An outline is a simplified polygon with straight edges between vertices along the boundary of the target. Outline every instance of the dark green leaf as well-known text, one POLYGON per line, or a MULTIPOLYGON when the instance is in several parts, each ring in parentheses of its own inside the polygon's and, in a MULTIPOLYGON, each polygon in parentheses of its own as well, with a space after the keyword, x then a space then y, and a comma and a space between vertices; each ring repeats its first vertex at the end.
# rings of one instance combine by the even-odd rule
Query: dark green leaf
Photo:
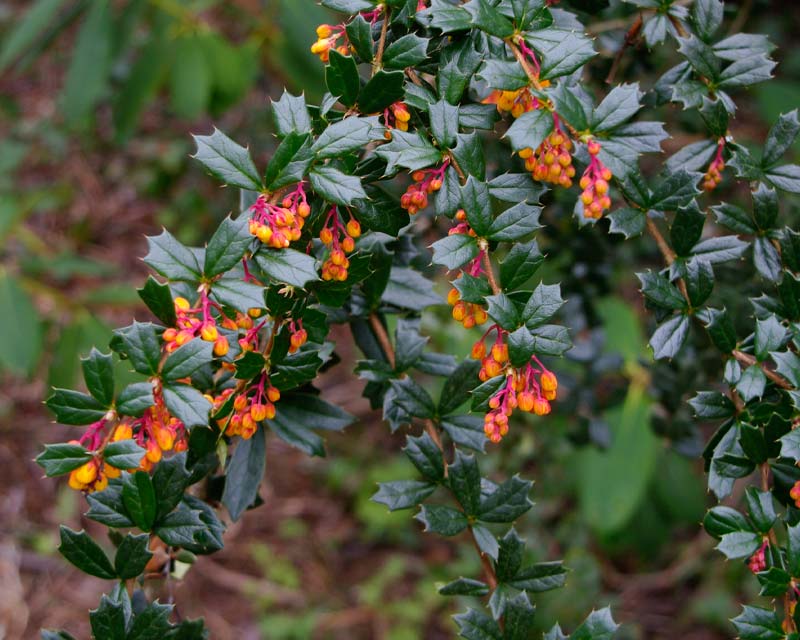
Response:
MULTIPOLYGON (((126 640, 126 613, 122 604, 115 602, 106 595, 102 595, 99 607, 89 612, 93 638, 101 638, 109 640, 126 640)), ((58 637, 63 638, 60 634, 58 637)))
POLYGON ((554 122, 552 114, 544 109, 536 109, 522 114, 509 128, 505 135, 509 140, 513 150, 518 152, 527 148, 535 150, 553 130, 554 122))
POLYGON ((105 490, 87 494, 86 498, 90 508, 86 515, 87 517, 110 527, 119 528, 126 528, 133 527, 134 523, 125 508, 122 497, 122 484, 118 481, 112 481, 105 490))
POLYGON ((87 574, 104 579, 113 579, 116 575, 114 569, 104 551, 85 531, 76 532, 61 524, 60 529, 60 543, 58 550, 71 563, 87 574))
POLYGON ((424 524, 426 532, 431 532, 450 537, 459 534, 467 527, 468 523, 466 516, 460 511, 452 507, 441 505, 422 505, 421 511, 414 517, 424 524))
POLYGON ((237 521, 245 510, 255 502, 266 465, 264 428, 258 428, 250 439, 241 439, 238 443, 230 460, 227 472, 222 498, 222 502, 228 510, 232 520, 237 521))
MULTIPOLYGON (((306 104, 304 96, 294 96, 285 91, 279 100, 272 103, 275 126, 279 135, 286 136, 292 133, 304 134, 311 131, 311 121, 306 104)), ((331 58, 335 58, 340 55, 336 52, 331 52, 331 58)))
POLYGON ((320 135, 312 146, 311 151, 319 158, 328 158, 341 156, 347 153, 364 148, 369 142, 384 139, 384 129, 376 117, 354 117, 346 118, 328 126, 320 135))
POLYGON ((256 191, 260 190, 261 184, 259 173, 254 164, 247 149, 239 145, 216 128, 210 136, 193 136, 197 146, 197 152, 193 157, 199 161, 215 176, 228 185, 256 191))
POLYGON ((744 531, 736 531, 729 533, 723 534, 716 548, 729 559, 736 559, 749 557, 758 549, 761 543, 761 536, 756 533, 744 531))
POLYGON ((213 343, 200 339, 194 339, 181 346, 169 355, 163 365, 161 373, 165 382, 170 382, 189 377, 202 367, 210 362, 213 357, 213 343))
POLYGON ((782 617, 777 612, 758 607, 744 606, 741 614, 731 620, 737 631, 739 637, 743 640, 779 640, 786 637, 782 629, 782 617))
POLYGON ((678 209, 670 230, 670 240, 675 252, 679 255, 697 254, 695 246, 701 235, 705 220, 705 214, 701 211, 695 202, 692 202, 690 206, 678 209))
POLYGON ((152 384, 148 382, 141 382, 129 385, 123 389, 117 397, 116 407, 118 414, 134 417, 140 417, 146 409, 154 404, 152 384))
POLYGON ((105 416, 108 409, 88 394, 66 389, 54 389, 53 394, 46 402, 47 406, 55 415, 57 422, 68 425, 85 425, 99 421, 105 416))
POLYGON ((48 478, 65 474, 81 466, 92 459, 92 454, 79 444, 63 443, 45 445, 45 450, 37 456, 36 461, 44 470, 48 478))
POLYGON ((420 472, 425 478, 433 482, 440 482, 444 477, 444 463, 441 451, 427 432, 417 437, 408 436, 406 443, 405 453, 420 472))
POLYGON ((156 500, 154 488, 150 477, 145 471, 137 471, 131 474, 124 474, 122 480, 122 500, 127 512, 138 527, 144 531, 149 531, 154 523, 156 512, 156 500))
POLYGON ((720 505, 715 507, 708 511, 703 521, 703 526, 710 535, 719 538, 724 534, 736 531, 752 531, 751 527, 744 515, 735 509, 727 506, 720 505))
POLYGON ((500 265, 500 277, 504 289, 512 291, 516 289, 534 275, 539 266, 543 263, 544 259, 535 240, 525 243, 515 243, 500 265))
POLYGON ((540 228, 539 219, 541 212, 541 207, 536 206, 525 203, 519 203, 505 211, 492 221, 486 235, 489 239, 497 241, 510 241, 515 242, 528 235, 533 231, 540 228))
POLYGON ((149 542, 150 536, 147 534, 134 535, 129 532, 118 546, 114 562, 115 571, 118 577, 124 580, 136 578, 143 572, 147 563, 153 554, 149 550, 149 542))
POLYGON ((439 595, 454 596, 458 595, 467 596, 483 596, 489 594, 489 586, 485 583, 477 580, 461 577, 444 586, 439 589, 439 595))
POLYGON ((435 242, 431 247, 433 251, 432 262, 445 267, 449 270, 455 270, 476 257, 478 253, 478 246, 476 238, 468 235, 459 233, 447 236, 435 242))
POLYGON ((308 174, 313 190, 330 203, 348 206, 360 199, 366 199, 367 195, 362 186, 360 178, 346 174, 331 166, 317 166, 308 174))
POLYGON ((649 343, 653 349, 654 359, 672 358, 676 355, 685 341, 688 334, 689 326, 689 319, 687 315, 683 314, 679 314, 669 319, 660 325, 654 333, 649 343))
POLYGON ((358 96, 358 103, 362 113, 371 114, 381 112, 395 102, 402 100, 404 96, 404 90, 403 86, 405 77, 404 71, 391 71, 379 70, 366 84, 358 96))
POLYGON ((459 627, 460 636, 468 640, 503 640, 503 635, 502 631, 495 620, 483 613, 471 608, 464 613, 453 616, 459 627))
POLYGON ((164 401, 171 414, 180 420, 189 431, 195 427, 208 425, 209 418, 208 414, 212 406, 201 392, 188 385, 176 383, 165 384, 163 388, 164 401))
POLYGON ((383 482, 379 484, 379 490, 372 496, 371 500, 385 505, 392 511, 410 508, 419 504, 432 494, 436 488, 435 484, 428 482, 405 480, 406 481, 383 482))
POLYGON ((175 238, 166 229, 158 236, 147 236, 149 250, 143 261, 161 275, 171 280, 181 280, 194 283, 200 280, 200 268, 194 253, 175 238))
POLYGON ((157 332, 158 327, 150 323, 140 323, 135 321, 131 326, 115 330, 114 335, 122 341, 121 350, 128 358, 135 371, 150 376, 156 374, 160 363, 162 342, 157 332))
POLYGON ((750 517, 758 532, 765 533, 769 532, 777 517, 775 511, 771 492, 767 491, 760 491, 754 487, 748 487, 746 491, 746 501, 750 517))
POLYGON ((416 66, 425 61, 427 57, 427 49, 429 41, 414 34, 409 34, 399 38, 386 47, 384 52, 383 63, 386 68, 393 69, 404 69, 408 67, 416 66))
POLYGON ((708 391, 701 391, 693 398, 689 402, 698 418, 711 419, 725 418, 734 415, 735 407, 729 398, 721 393, 708 391))
POLYGON ((103 451, 103 459, 105 463, 115 468, 123 470, 133 469, 139 466, 146 450, 141 447, 131 438, 108 443, 103 451))
POLYGON ((150 275, 143 288, 136 289, 140 297, 154 315, 167 326, 174 326, 177 321, 173 299, 168 285, 160 283, 150 275))
POLYGON ((686 301, 676 286, 671 283, 665 275, 649 271, 636 274, 642 285, 642 292, 647 299, 656 306, 669 310, 678 309, 682 309, 686 307, 686 301))
POLYGON ((796 109, 786 114, 782 114, 776 123, 770 130, 765 145, 764 154, 762 160, 762 165, 766 168, 774 166, 791 146, 800 131, 800 121, 798 121, 798 111, 796 109))
POLYGON ((249 218, 242 213, 235 221, 229 217, 224 219, 208 243, 205 254, 203 272, 206 277, 213 277, 229 270, 240 262, 246 250, 249 246, 253 238, 248 231, 249 218))

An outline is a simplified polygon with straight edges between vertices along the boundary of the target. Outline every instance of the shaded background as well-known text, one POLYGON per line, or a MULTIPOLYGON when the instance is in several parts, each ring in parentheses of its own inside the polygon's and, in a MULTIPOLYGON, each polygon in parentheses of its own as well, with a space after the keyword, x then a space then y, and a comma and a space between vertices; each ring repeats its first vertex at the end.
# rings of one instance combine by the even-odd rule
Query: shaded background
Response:
MULTIPOLYGON (((239 200, 237 193, 218 188, 192 160, 190 132, 207 133, 213 124, 250 147, 262 167, 274 146, 267 102, 286 88, 316 101, 323 91, 323 66, 309 51, 316 25, 335 18, 309 0, 0 1, 0 487, 0 638, 33 638, 41 626, 62 626, 79 637, 89 637, 87 611, 109 585, 73 570, 57 553, 58 522, 80 529, 83 499, 62 482, 44 479, 32 460, 43 443, 70 439, 70 429, 54 425, 41 403, 50 386, 77 385, 78 356, 108 342, 111 327, 147 315, 134 290, 144 282, 145 236, 167 226, 182 242, 200 244, 239 200)), ((647 322, 630 264, 660 264, 646 240, 623 245, 599 228, 575 231, 569 216, 555 216, 542 247, 552 255, 542 276, 593 298, 591 308, 566 307, 581 354, 556 366, 572 399, 545 423, 516 423, 512 436, 490 454, 490 469, 518 469, 535 480, 533 509, 518 526, 541 560, 562 557, 573 570, 564 589, 537 597, 542 629, 557 620, 570 629, 592 608, 612 604, 623 638, 725 638, 734 635, 727 619, 738 613, 738 600, 754 597, 758 587, 742 563, 725 563, 698 525, 709 503, 697 454, 704 435, 686 429, 660 396, 659 379, 683 375, 679 364, 652 366, 646 345, 647 322), (586 390, 594 395, 588 411, 580 396, 586 390)), ((369 500, 378 481, 400 478, 409 466, 400 452, 403 434, 392 435, 360 395, 363 382, 343 374, 327 374, 321 381, 324 397, 360 417, 356 425, 328 439, 328 457, 312 459, 273 438, 269 443, 263 505, 229 528, 224 552, 200 560, 181 581, 152 585, 154 597, 174 598, 183 617, 204 615, 215 639, 374 638, 395 640, 454 637, 450 615, 463 603, 437 595, 437 582, 480 572, 471 547, 423 535, 408 511, 391 514, 369 500)), ((799 9, 792 2, 729 2, 725 28, 738 24, 750 32, 767 32, 779 46, 777 78, 744 96, 732 126, 738 141, 761 140, 777 115, 800 105, 799 9)), ((617 79, 644 77, 648 84, 669 67, 674 43, 669 42, 649 58, 629 52, 617 79)), ((445 311, 424 324, 435 344, 464 355, 475 336, 451 324, 445 311)), ((612 21, 631 12, 612 3, 601 19, 612 22, 598 37, 597 78, 602 78, 622 37, 612 21)), ((674 109, 655 114, 689 133, 664 144, 672 152, 691 141, 695 123, 674 109)), ((345 329, 331 333, 347 370, 359 358, 345 329)), ((796 216, 796 201, 785 205, 796 216)))

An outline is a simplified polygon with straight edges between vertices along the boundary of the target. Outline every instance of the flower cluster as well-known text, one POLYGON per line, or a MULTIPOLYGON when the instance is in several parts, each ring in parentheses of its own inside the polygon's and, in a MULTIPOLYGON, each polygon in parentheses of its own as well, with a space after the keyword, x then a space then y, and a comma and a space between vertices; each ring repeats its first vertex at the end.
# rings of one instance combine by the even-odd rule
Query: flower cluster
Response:
POLYGON ((721 137, 718 142, 717 149, 715 156, 712 160, 704 176, 702 188, 707 191, 711 191, 720 184, 722 177, 721 173, 725 167, 725 162, 723 157, 723 153, 725 146, 725 139, 721 137))
POLYGON ((361 226, 351 215, 345 226, 340 219, 337 208, 334 204, 329 211, 323 227, 320 232, 319 237, 321 241, 327 248, 327 256, 323 262, 321 276, 324 281, 345 281, 348 276, 348 270, 350 263, 346 255, 355 249, 355 239, 361 236, 361 226))
POLYGON ((108 480, 119 477, 121 470, 106 463, 103 457, 105 446, 110 442, 133 439, 145 452, 141 459, 137 468, 148 472, 156 462, 160 461, 165 451, 181 451, 187 448, 186 432, 182 422, 170 414, 164 403, 160 388, 156 387, 153 392, 154 404, 146 410, 140 418, 124 418, 117 423, 115 413, 111 412, 100 420, 89 425, 80 439, 71 443, 81 445, 95 454, 93 458, 70 473, 68 483, 71 488, 87 492, 101 491, 107 487, 108 480))
POLYGON ((162 335, 162 339, 166 342, 166 352, 171 353, 184 344, 197 337, 214 344, 213 354, 220 357, 226 355, 229 349, 229 344, 227 338, 219 333, 215 319, 209 310, 217 305, 210 300, 204 288, 200 293, 200 304, 199 308, 193 308, 187 299, 180 297, 175 298, 174 303, 177 320, 177 328, 167 328, 162 335))
MULTIPOLYGON (((330 57, 330 51, 333 49, 337 50, 341 55, 347 55, 351 52, 351 47, 347 36, 345 23, 336 25, 324 24, 319 25, 316 29, 317 40, 312 45, 310 49, 312 53, 318 56, 322 62, 327 63, 330 57)), ((369 11, 363 11, 359 14, 372 25, 376 22, 383 12, 383 7, 379 5, 376 9, 369 11)))
POLYGON ((160 389, 156 388, 154 392, 155 404, 146 410, 140 419, 122 421, 116 428, 112 437, 114 441, 133 438, 146 452, 141 461, 139 468, 148 471, 163 458, 163 453, 173 450, 177 452, 185 450, 188 444, 184 425, 180 420, 171 415, 165 404, 160 389))
POLYGON ((598 155, 601 149, 600 144, 591 139, 587 144, 587 148, 590 155, 590 163, 580 180, 580 186, 583 190, 581 200, 584 210, 584 217, 598 219, 602 216, 603 212, 611 206, 611 201, 608 195, 609 181, 612 177, 612 172, 599 160, 598 155))
POLYGON ((490 93, 488 97, 482 101, 487 104, 495 104, 500 114, 509 113, 515 118, 517 118, 526 112, 539 108, 540 104, 538 98, 532 95, 528 87, 524 87, 516 90, 495 90, 490 93))
POLYGON ((536 180, 555 184, 567 188, 572 187, 572 179, 575 175, 575 169, 572 164, 572 158, 571 151, 573 146, 571 141, 561 127, 558 116, 554 114, 554 129, 536 149, 526 148, 520 150, 519 155, 525 162, 525 168, 532 173, 532 177, 536 180))
POLYGON ((270 203, 265 193, 260 195, 250 209, 252 215, 249 226, 250 233, 258 238, 263 244, 278 249, 288 247, 290 243, 299 239, 301 235, 305 220, 310 213, 310 207, 307 202, 303 184, 299 183, 295 190, 284 198, 280 206, 270 203))
POLYGON ((556 398, 558 382, 555 374, 547 369, 536 356, 532 356, 531 361, 521 368, 510 367, 508 347, 505 341, 507 333, 498 326, 494 324, 472 347, 471 358, 481 360, 480 379, 485 381, 505 373, 506 381, 489 402, 490 410, 486 415, 484 421, 484 430, 488 439, 497 444, 508 431, 508 421, 515 408, 541 416, 549 414, 551 410, 550 402, 556 398), (494 329, 496 338, 487 354, 485 342, 486 338, 494 329))
POLYGON ((759 573, 767 569, 766 552, 769 546, 769 541, 765 538, 760 546, 747 561, 748 568, 755 574, 759 573))
POLYGON ((270 384, 267 374, 263 372, 258 382, 238 393, 234 387, 223 390, 221 394, 212 400, 213 410, 217 411, 236 393, 236 397, 233 401, 233 413, 217 421, 217 423, 227 436, 240 436, 244 439, 250 439, 255 433, 260 421, 274 418, 276 414, 276 408, 274 403, 280 399, 280 393, 278 389, 270 384))
POLYGON ((428 205, 428 195, 437 191, 442 187, 444 173, 449 165, 449 160, 446 159, 440 167, 436 169, 431 169, 419 170, 412 173, 412 178, 413 182, 401 197, 400 201, 401 207, 407 210, 409 214, 413 215, 428 205))
POLYGON ((390 105, 383 113, 384 123, 386 126, 385 136, 387 140, 391 139, 392 135, 390 130, 395 127, 401 131, 408 131, 411 115, 405 103, 400 100, 390 105))
POLYGON ((322 62, 328 63, 331 49, 336 49, 341 55, 347 55, 350 49, 345 30, 345 24, 334 25, 322 24, 316 28, 316 33, 318 38, 312 45, 310 49, 312 53, 318 56, 322 62), (344 42, 339 44, 340 38, 344 38, 344 42))
POLYGON ((297 321, 291 320, 289 324, 290 340, 289 353, 295 353, 307 342, 308 338, 307 331, 303 328, 302 321, 298 319, 297 321))

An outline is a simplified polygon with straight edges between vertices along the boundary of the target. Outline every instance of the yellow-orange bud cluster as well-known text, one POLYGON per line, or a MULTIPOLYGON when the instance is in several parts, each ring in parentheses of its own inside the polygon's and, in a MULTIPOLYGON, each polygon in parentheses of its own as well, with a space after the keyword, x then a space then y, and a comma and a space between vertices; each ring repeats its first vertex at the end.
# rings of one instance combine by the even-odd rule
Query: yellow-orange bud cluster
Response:
POLYGON ((408 131, 409 127, 409 123, 411 116, 406 104, 403 102, 395 102, 389 106, 384 116, 387 127, 386 138, 391 140, 391 132, 389 129, 393 127, 401 131, 408 131))
POLYGON ((612 173, 597 157, 601 149, 600 144, 591 139, 587 144, 587 148, 590 155, 590 163, 580 180, 580 186, 583 190, 580 197, 583 205, 585 217, 599 219, 602 215, 611 205, 611 201, 608 195, 610 181, 612 177, 612 173))
POLYGON ((351 217, 345 226, 339 219, 337 208, 333 206, 330 211, 324 226, 320 232, 320 240, 328 249, 326 258, 323 262, 321 274, 322 279, 328 281, 345 281, 348 276, 348 271, 350 264, 347 254, 352 252, 355 248, 355 241, 361 234, 361 227, 357 220, 351 217))
POLYGON ((317 39, 310 48, 311 52, 319 57, 321 61, 327 63, 329 60, 331 50, 335 49, 343 55, 348 55, 350 48, 346 42, 342 44, 337 44, 338 40, 344 36, 346 41, 345 29, 343 25, 337 25, 321 24, 316 29, 317 39))
POLYGON ((209 313, 209 303, 207 295, 204 291, 201 295, 201 307, 197 309, 192 309, 189 301, 182 297, 175 298, 174 303, 177 320, 175 328, 168 328, 162 333, 162 338, 166 344, 166 353, 171 353, 184 344, 199 336, 202 340, 213 343, 213 351, 216 356, 221 357, 227 354, 229 347, 228 339, 219 333, 214 317, 209 313), (197 316, 202 313, 202 317, 197 316))
POLYGON ((413 182, 401 197, 400 201, 401 207, 407 210, 409 214, 413 215, 428 205, 428 195, 437 191, 442 188, 444 171, 448 165, 446 163, 437 169, 420 170, 412 172, 412 178, 413 182))
POLYGON ((712 160, 704 176, 702 188, 707 191, 711 191, 719 185, 722 180, 722 172, 725 168, 725 163, 723 153, 725 142, 724 137, 718 144, 716 155, 712 160))
POLYGON ((70 472, 68 480, 68 485, 73 489, 89 493, 97 491, 103 491, 108 485, 109 478, 117 478, 120 474, 119 470, 106 464, 97 458, 96 457, 70 472))
POLYGON ((452 307, 452 317, 463 325, 467 329, 483 324, 488 318, 487 312, 482 306, 464 301, 460 299, 460 294, 457 289, 453 288, 449 292, 447 300, 452 307))
POLYGON ((526 170, 530 171, 535 180, 559 185, 568 188, 572 185, 572 179, 575 175, 575 169, 572 164, 572 158, 571 151, 573 147, 572 143, 563 131, 558 127, 539 145, 535 152, 530 148, 522 149, 519 153, 520 158, 524 159, 526 170))
MULTIPOLYGON (((278 389, 268 383, 268 379, 263 375, 259 382, 236 396, 233 401, 233 411, 225 417, 217 420, 218 425, 223 429, 226 435, 233 436, 237 435, 245 439, 251 438, 257 430, 259 422, 268 419, 273 419, 276 414, 275 404, 280 398, 280 393, 278 389)), ((222 391, 220 395, 212 399, 213 411, 218 411, 231 397, 236 392, 232 387, 222 391)))
MULTIPOLYGON (((539 102, 537 98, 532 95, 528 87, 524 87, 516 90, 493 90, 483 102, 489 104, 495 104, 499 113, 510 113, 515 119, 524 113, 540 107, 539 102)), ((545 80, 539 82, 543 88, 549 86, 549 81, 545 80)))
POLYGON ((280 206, 271 204, 265 195, 261 194, 250 209, 252 215, 249 225, 249 232, 267 246, 278 249, 288 247, 290 243, 300 239, 305 220, 310 213, 310 208, 306 201, 302 185, 300 185, 297 190, 285 198, 280 206))

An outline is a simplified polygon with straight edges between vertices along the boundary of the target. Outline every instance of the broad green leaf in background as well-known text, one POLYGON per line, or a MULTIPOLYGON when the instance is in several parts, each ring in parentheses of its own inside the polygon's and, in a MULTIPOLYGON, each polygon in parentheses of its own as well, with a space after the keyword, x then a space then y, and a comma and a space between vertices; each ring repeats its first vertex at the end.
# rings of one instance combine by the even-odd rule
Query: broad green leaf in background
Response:
POLYGON ((0 269, 0 336, 0 367, 20 376, 27 376, 32 373, 38 362, 42 347, 42 328, 38 313, 27 293, 22 288, 18 280, 4 270, 0 269))
POLYGON ((607 412, 605 418, 612 429, 612 444, 605 452, 586 448, 577 454, 576 461, 578 498, 581 514, 589 526, 600 535, 608 536, 625 526, 645 495, 656 468, 656 463, 659 444, 650 424, 651 403, 642 387, 634 383, 629 388, 627 396, 622 406, 614 407, 607 412))

